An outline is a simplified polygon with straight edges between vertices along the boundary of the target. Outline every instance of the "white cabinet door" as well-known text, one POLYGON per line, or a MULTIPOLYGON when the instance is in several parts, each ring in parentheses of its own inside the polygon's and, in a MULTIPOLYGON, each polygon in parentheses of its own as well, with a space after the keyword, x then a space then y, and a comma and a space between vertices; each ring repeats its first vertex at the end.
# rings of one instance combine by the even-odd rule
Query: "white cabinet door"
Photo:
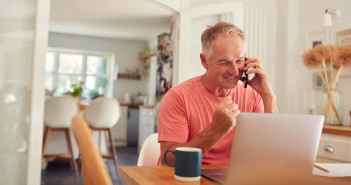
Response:
POLYGON ((121 115, 117 123, 117 124, 112 127, 113 138, 116 146, 126 146, 127 144, 127 122, 128 110, 128 106, 121 106, 121 115))
POLYGON ((200 40, 202 31, 206 28, 207 25, 212 25, 220 21, 225 21, 230 22, 243 29, 244 23, 244 14, 243 3, 215 3, 217 4, 212 4, 185 10, 180 11, 179 28, 179 43, 177 44, 179 48, 178 61, 175 61, 175 71, 174 77, 177 79, 173 82, 177 84, 184 81, 190 78, 203 74, 205 71, 202 66, 199 56, 201 52, 201 40, 200 40))
POLYGON ((320 140, 317 157, 317 161, 320 162, 351 162, 351 137, 337 135, 331 134, 327 134, 323 133, 320 140))
POLYGON ((147 137, 154 133, 155 121, 155 110, 150 108, 143 108, 141 107, 139 111, 139 131, 138 148, 139 150, 147 137))

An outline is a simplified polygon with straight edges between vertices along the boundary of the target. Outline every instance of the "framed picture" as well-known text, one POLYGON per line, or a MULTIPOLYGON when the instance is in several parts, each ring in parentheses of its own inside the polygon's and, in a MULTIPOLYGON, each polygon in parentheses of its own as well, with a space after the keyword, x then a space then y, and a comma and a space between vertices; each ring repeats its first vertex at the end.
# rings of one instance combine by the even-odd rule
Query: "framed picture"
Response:
POLYGON ((313 88, 317 90, 320 89, 322 89, 323 85, 323 83, 322 79, 319 74, 320 73, 316 72, 314 73, 313 74, 313 88))
MULTIPOLYGON (((336 42, 337 46, 340 46, 347 45, 351 44, 351 29, 347 29, 342 31, 336 32, 336 42)), ((351 77, 351 67, 347 67, 349 68, 343 68, 342 70, 341 77, 351 77)))
POLYGON ((351 44, 351 29, 346 29, 348 30, 344 30, 342 31, 336 32, 336 42, 337 46, 341 46, 351 44))
POLYGON ((326 30, 322 30, 313 32, 306 34, 306 49, 310 49, 314 47, 319 44, 325 44, 327 40, 327 30, 325 29, 326 30))

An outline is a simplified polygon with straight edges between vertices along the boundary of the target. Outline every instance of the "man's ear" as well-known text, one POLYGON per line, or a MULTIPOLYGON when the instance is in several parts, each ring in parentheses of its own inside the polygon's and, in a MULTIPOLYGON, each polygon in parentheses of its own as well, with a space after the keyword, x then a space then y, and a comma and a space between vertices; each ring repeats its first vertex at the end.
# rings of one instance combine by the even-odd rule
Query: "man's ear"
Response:
POLYGON ((201 62, 204 68, 207 69, 208 68, 208 64, 205 56, 203 53, 200 53, 200 56, 201 62))

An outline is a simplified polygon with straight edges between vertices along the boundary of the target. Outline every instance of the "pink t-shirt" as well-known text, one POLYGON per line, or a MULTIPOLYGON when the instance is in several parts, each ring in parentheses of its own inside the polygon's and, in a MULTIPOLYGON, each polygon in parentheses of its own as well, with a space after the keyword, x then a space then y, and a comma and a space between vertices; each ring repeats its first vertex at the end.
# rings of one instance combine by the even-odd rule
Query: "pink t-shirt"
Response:
MULTIPOLYGON (((208 92, 203 85, 201 81, 201 75, 188 80, 170 89, 163 98, 160 109, 159 122, 158 141, 167 141, 179 143, 184 143, 189 141, 211 124, 215 109, 224 97, 218 97, 208 92)), ((260 95, 249 86, 245 89, 239 82, 229 95, 238 106, 241 112, 264 112, 264 106, 260 95)), ((229 160, 234 129, 216 143, 207 153, 203 155, 203 164, 228 164, 229 160)))

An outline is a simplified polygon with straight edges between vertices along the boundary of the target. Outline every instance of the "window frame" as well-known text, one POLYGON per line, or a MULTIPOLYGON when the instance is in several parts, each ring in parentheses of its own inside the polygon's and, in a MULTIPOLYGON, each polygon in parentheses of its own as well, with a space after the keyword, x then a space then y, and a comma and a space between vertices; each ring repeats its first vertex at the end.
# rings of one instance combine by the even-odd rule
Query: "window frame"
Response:
POLYGON ((113 91, 113 82, 116 78, 114 77, 115 71, 117 68, 115 64, 114 58, 115 58, 113 53, 109 53, 96 51, 86 50, 82 50, 63 48, 49 47, 46 52, 46 54, 49 53, 53 53, 54 55, 54 67, 53 72, 46 72, 45 70, 45 78, 46 80, 46 75, 52 75, 52 81, 53 87, 57 86, 58 84, 59 76, 61 75, 76 76, 80 76, 84 85, 86 84, 86 80, 88 76, 93 76, 97 78, 100 77, 104 78, 108 81, 107 82, 105 89, 104 96, 111 97, 112 97, 113 91), (80 74, 68 73, 60 73, 59 70, 59 58, 60 54, 72 54, 81 55, 82 57, 82 70, 80 74), (106 64, 106 74, 87 74, 88 56, 92 56, 105 58, 107 63, 106 64))

